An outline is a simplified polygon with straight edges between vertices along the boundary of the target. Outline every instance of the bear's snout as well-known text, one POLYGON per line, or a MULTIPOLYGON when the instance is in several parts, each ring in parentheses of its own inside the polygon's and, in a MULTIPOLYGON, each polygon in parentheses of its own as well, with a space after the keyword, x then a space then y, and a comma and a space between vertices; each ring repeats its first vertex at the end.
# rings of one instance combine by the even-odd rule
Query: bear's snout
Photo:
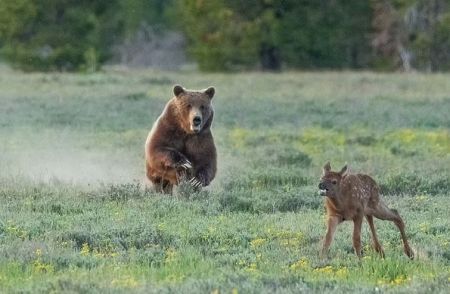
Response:
POLYGON ((202 118, 199 116, 195 116, 193 119, 193 125, 197 127, 198 125, 199 127, 202 122, 202 118))
POLYGON ((190 125, 191 131, 193 131, 195 133, 199 133, 201 131, 202 127, 202 123, 203 121, 202 116, 196 113, 195 113, 191 121, 191 127, 190 125))

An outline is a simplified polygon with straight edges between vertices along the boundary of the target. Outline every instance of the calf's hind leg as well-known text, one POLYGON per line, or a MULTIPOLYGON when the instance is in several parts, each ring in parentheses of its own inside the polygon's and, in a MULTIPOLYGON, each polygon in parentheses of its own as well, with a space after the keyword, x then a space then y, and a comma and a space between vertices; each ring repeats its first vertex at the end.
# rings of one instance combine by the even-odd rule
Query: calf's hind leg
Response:
POLYGON ((415 258, 414 257, 414 254, 408 242, 405 231, 405 225, 397 210, 393 209, 389 209, 385 204, 380 202, 376 209, 374 211, 373 216, 374 216, 382 220, 387 220, 392 221, 396 225, 400 232, 403 243, 404 251, 407 256, 411 259, 415 258))

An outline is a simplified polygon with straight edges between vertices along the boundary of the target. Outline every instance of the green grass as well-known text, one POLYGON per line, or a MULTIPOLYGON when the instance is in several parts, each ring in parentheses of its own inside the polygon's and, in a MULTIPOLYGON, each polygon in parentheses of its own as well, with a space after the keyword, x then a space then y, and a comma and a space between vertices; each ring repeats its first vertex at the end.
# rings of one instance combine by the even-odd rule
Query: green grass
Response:
POLYGON ((292 293, 304 292, 337 293, 359 292, 446 293, 450 286, 450 226, 448 201, 450 194, 450 90, 449 75, 395 74, 378 74, 362 72, 265 74, 261 73, 224 74, 175 73, 142 71, 100 73, 91 75, 61 74, 24 74, 1 69, 0 77, 0 292, 23 293, 49 292, 176 293, 292 293), (219 171, 216 179, 206 191, 193 193, 183 186, 172 196, 159 195, 144 189, 143 145, 148 131, 169 98, 175 82, 194 89, 215 85, 217 92, 214 102, 216 112, 213 129, 219 154, 219 171), (407 233, 418 258, 411 262, 403 254, 398 231, 392 223, 375 221, 387 258, 381 259, 371 250, 368 226, 363 225, 364 258, 360 261, 354 256, 351 244, 351 222, 339 226, 328 260, 320 260, 318 254, 326 227, 323 199, 316 194, 322 166, 328 159, 336 170, 347 161, 353 171, 369 173, 379 182, 386 202, 401 213, 407 223, 407 233))

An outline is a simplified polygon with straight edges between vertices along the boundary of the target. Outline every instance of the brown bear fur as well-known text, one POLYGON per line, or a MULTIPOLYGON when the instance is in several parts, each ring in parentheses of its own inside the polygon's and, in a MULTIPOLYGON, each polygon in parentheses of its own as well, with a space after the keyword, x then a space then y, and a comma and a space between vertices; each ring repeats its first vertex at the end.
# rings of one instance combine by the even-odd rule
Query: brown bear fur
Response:
POLYGON ((146 140, 145 152, 147 176, 157 191, 171 194, 173 186, 179 184, 181 180, 186 179, 196 188, 208 186, 214 178, 216 173, 217 159, 215 144, 210 130, 214 113, 211 102, 215 92, 213 86, 201 91, 187 90, 177 84, 173 90, 175 95, 166 105, 162 113, 154 124, 146 140))

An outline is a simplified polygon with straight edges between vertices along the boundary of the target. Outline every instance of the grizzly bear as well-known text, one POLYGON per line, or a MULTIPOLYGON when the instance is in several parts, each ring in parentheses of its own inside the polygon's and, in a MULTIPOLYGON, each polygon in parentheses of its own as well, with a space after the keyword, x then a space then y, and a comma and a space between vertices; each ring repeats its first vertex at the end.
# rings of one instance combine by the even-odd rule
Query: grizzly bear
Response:
POLYGON ((211 102, 215 92, 214 86, 200 91, 184 89, 181 85, 175 85, 173 91, 175 96, 167 103, 162 113, 154 124, 147 138, 145 146, 146 170, 148 178, 152 183, 157 192, 172 193, 173 185, 178 185, 181 181, 186 180, 197 190, 208 185, 215 177, 217 165, 217 154, 212 134, 210 129, 214 113, 211 102))

